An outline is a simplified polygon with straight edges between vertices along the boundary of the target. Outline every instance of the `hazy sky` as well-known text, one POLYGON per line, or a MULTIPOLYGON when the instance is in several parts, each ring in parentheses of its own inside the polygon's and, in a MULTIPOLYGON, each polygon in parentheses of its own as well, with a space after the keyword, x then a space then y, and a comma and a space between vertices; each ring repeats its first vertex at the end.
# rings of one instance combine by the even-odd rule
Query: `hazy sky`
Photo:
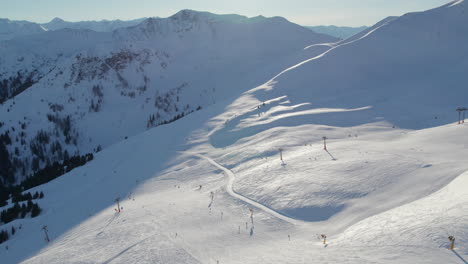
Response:
POLYGON ((401 15, 408 12, 421 11, 442 5, 451 0, 0 0, 0 18, 8 18, 14 20, 27 20, 41 23, 50 21, 54 16, 69 21, 113 19, 120 19, 125 20, 143 17, 167 17, 182 9, 191 9, 223 14, 230 13, 245 15, 250 17, 260 15, 269 16, 282 16, 293 22, 303 25, 331 25, 352 26, 371 25, 388 16, 395 15, 401 15))

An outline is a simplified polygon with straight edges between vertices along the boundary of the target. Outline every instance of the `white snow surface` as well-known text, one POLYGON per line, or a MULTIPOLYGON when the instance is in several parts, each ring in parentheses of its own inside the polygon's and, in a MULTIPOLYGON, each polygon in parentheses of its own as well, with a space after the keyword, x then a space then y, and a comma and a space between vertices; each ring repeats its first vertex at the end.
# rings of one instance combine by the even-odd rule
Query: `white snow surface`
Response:
POLYGON ((38 218, 12 221, 4 227, 23 226, 6 244, 10 249, 0 248, 1 263, 409 263, 466 263, 468 258, 468 164, 466 160, 468 149, 467 124, 457 125, 455 108, 467 102, 465 92, 467 60, 459 55, 466 52, 467 19, 462 0, 425 12, 409 14, 383 24, 354 40, 331 45, 322 55, 313 57, 283 71, 267 82, 231 99, 220 101, 173 123, 152 129, 111 146, 98 153, 93 161, 49 183, 35 188, 44 192, 45 198, 39 202, 44 211, 38 218), (47 224, 52 243, 44 243, 40 227, 47 224), (121 196, 123 211, 116 214, 113 200, 121 196), (448 250, 448 235, 456 236, 455 250, 448 250), (319 233, 328 235, 326 246, 318 237, 319 233), (323 136, 327 137, 327 152, 323 148, 323 136), (280 162, 279 148, 283 158, 280 162))
MULTIPOLYGON (((27 143, 34 138, 37 132, 43 130, 51 135, 51 142, 58 141, 70 154, 92 152, 99 144, 104 148, 125 138, 145 131, 148 127, 148 121, 151 115, 156 116, 153 126, 175 117, 235 96, 266 81, 274 74, 298 61, 324 52, 322 48, 303 50, 305 46, 316 43, 333 42, 335 38, 315 33, 279 17, 270 18, 260 17, 251 18, 235 15, 219 15, 189 10, 183 10, 168 18, 150 18, 135 26, 119 29, 112 32, 97 32, 86 29, 63 29, 30 36, 24 36, 0 43, 0 81, 7 81, 21 74, 25 80, 29 75, 35 83, 20 94, 0 105, 0 119, 9 124, 0 129, 0 134, 10 129, 10 137, 20 137, 20 123, 25 123, 29 130, 23 138, 27 143), (65 144, 64 137, 55 132, 57 127, 48 117, 48 113, 63 118, 69 116, 73 127, 72 132, 77 139, 77 144, 65 144), (93 88, 98 85, 101 96, 93 88), (52 110, 57 104, 61 110, 52 110)), ((19 141, 9 147, 12 154, 16 147, 20 149, 19 159, 32 158, 29 149, 19 141)), ((16 175, 21 179, 24 175, 16 175)))
POLYGON ((355 27, 349 27, 337 26, 329 25, 331 26, 326 26, 320 25, 322 26, 307 26, 307 27, 315 32, 325 34, 339 38, 344 40, 349 38, 367 29, 368 28, 367 26, 355 27))
POLYGON ((32 22, 24 21, 14 21, 4 18, 0 18, 0 41, 13 39, 13 38, 21 36, 42 33, 48 30, 38 24, 32 22))
POLYGON ((72 22, 65 21, 59 18, 55 18, 47 23, 42 24, 28 21, 17 21, 4 18, 0 18, 0 41, 9 40, 22 36, 26 36, 45 32, 65 29, 88 30, 99 32, 110 32, 120 28, 134 26, 142 22, 148 18, 141 18, 127 21, 117 20, 86 21, 72 22))

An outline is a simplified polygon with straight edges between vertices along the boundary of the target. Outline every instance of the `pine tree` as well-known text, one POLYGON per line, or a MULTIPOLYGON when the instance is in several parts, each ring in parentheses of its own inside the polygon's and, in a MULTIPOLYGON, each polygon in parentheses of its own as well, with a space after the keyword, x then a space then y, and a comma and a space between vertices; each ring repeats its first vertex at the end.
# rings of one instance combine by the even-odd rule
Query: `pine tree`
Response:
POLYGON ((22 218, 26 218, 25 217, 28 211, 26 205, 23 203, 21 207, 21 213, 20 217, 22 218))
POLYGON ((33 203, 31 200, 28 200, 27 203, 27 210, 28 212, 32 210, 34 204, 33 203))
POLYGON ((23 197, 24 200, 29 200, 33 199, 33 195, 32 197, 31 193, 27 192, 29 193, 26 193, 23 197))
POLYGON ((33 218, 37 216, 41 213, 41 210, 39 206, 37 205, 39 204, 34 204, 32 208, 31 215, 32 219, 33 218))
POLYGON ((9 239, 9 236, 7 231, 3 230, 0 233, 0 244, 9 239))

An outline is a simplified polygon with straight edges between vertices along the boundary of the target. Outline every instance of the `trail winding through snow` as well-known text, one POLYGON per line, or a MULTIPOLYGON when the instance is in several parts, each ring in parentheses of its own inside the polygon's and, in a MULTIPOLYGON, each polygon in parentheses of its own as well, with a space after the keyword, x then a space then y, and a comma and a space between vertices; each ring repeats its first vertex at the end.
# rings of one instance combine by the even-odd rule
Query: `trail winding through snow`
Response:
POLYGON ((233 186, 235 179, 235 175, 232 171, 225 167, 221 165, 212 159, 206 156, 200 154, 194 153, 185 152, 185 153, 199 158, 204 159, 216 167, 224 171, 224 173, 228 176, 229 180, 226 186, 226 190, 230 196, 231 196, 253 206, 277 218, 295 225, 301 225, 305 223, 305 222, 295 219, 291 218, 280 213, 268 207, 238 193, 234 191, 233 186))
POLYGON ((323 57, 334 50, 340 47, 348 45, 356 42, 368 37, 376 31, 385 26, 389 24, 389 22, 387 22, 371 30, 366 34, 360 38, 340 43, 341 42, 334 43, 330 43, 316 44, 303 48, 306 49, 319 45, 323 45, 331 47, 331 48, 319 55, 301 62, 295 65, 284 70, 275 76, 269 81, 266 83, 270 83, 276 80, 280 76, 309 62, 312 61, 319 59, 323 57))

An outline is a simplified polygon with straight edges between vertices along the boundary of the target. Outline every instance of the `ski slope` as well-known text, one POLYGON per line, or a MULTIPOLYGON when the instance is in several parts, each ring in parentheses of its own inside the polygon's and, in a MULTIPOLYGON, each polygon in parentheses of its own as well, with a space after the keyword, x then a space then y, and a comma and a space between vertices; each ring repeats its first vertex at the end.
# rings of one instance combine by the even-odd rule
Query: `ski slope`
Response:
MULTIPOLYGON (((0 248, 0 258, 7 263, 409 263, 465 263, 468 258, 468 164, 466 160, 468 149, 467 124, 457 125, 455 108, 467 99, 460 87, 465 77, 462 71, 447 72, 440 69, 449 65, 451 69, 462 67, 467 62, 456 53, 444 53, 444 59, 452 63, 425 68, 425 56, 458 39, 455 33, 467 25, 457 23, 458 30, 442 32, 448 39, 429 44, 422 51, 415 49, 433 30, 412 35, 406 30, 417 29, 431 22, 446 25, 467 19, 459 15, 466 4, 462 1, 421 13, 406 15, 374 28, 351 44, 339 46, 317 58, 298 63, 266 83, 241 94, 203 109, 173 123, 155 128, 110 146, 97 154, 92 162, 32 191, 42 190, 46 197, 39 203, 45 210, 39 217, 11 222, 4 227, 22 224, 22 228, 7 244, 10 249, 0 248), (405 74, 393 68, 394 64, 405 62, 420 66, 405 74), (395 49, 396 54, 386 55, 384 47, 399 47, 405 39, 413 41, 407 50, 395 49), (46 224, 53 242, 45 244, 40 228, 46 224), (116 197, 121 197, 122 212, 116 214, 113 202, 116 197), (455 251, 448 250, 448 235, 456 236, 455 251), (327 234, 327 245, 320 242, 319 234, 327 234), (379 72, 367 72, 368 67, 379 65, 379 72), (326 151, 323 145, 322 136, 328 137, 326 151), (421 67, 428 71, 423 79, 420 74, 421 67), (452 87, 437 87, 442 83, 452 83, 452 87), (365 57, 370 51, 375 57, 365 57), (249 209, 255 210, 252 219, 249 209), (447 19, 434 21, 434 17, 447 19), (283 160, 278 156, 281 148, 283 160)), ((430 62, 441 63, 441 56, 433 55, 430 62)))
POLYGON ((196 154, 194 155, 198 157, 206 160, 213 165, 218 168, 222 170, 228 176, 229 180, 226 186, 226 190, 229 195, 237 199, 253 206, 277 218, 293 224, 301 224, 301 222, 283 215, 257 202, 252 200, 247 197, 235 192, 233 188, 234 183, 235 179, 235 175, 232 171, 221 165, 216 162, 212 159, 202 155, 196 154))
MULTIPOLYGON (((320 139, 310 140, 313 146, 290 148, 284 153, 285 166, 281 165, 278 155, 274 153, 266 159, 253 154, 254 149, 242 144, 231 146, 228 151, 216 149, 206 142, 186 151, 202 153, 209 149, 209 157, 223 165, 215 166, 206 159, 178 153, 188 145, 171 146, 160 136, 171 131, 175 139, 188 142, 202 140, 194 134, 173 133, 195 127, 210 114, 204 110, 194 114, 194 119, 183 119, 166 127, 157 128, 99 153, 94 161, 42 187, 45 193, 46 212, 33 223, 24 223, 27 232, 20 233, 9 242, 9 252, 1 251, 3 256, 21 256, 20 251, 25 248, 36 248, 24 263, 63 263, 64 258, 70 263, 217 263, 302 263, 328 262, 333 263, 428 263, 455 262, 460 259, 447 249, 446 233, 455 234, 459 240, 456 252, 466 259, 466 218, 467 193, 463 185, 467 175, 459 172, 468 168, 459 165, 467 149, 453 148, 459 144, 468 145, 467 139, 459 136, 466 133, 467 126, 450 125, 414 132, 391 128, 370 126, 355 128, 359 135, 341 146, 339 142, 347 140, 347 135, 330 141, 328 149, 337 158, 334 162, 323 149, 320 139), (305 174, 294 164, 303 165, 311 152, 318 158, 316 166, 344 168, 348 178, 341 179, 339 173, 332 174, 343 187, 351 178, 354 185, 371 187, 367 175, 358 178, 361 171, 351 172, 347 163, 365 163, 363 157, 346 149, 357 149, 363 152, 373 150, 366 158, 370 160, 366 170, 378 172, 382 165, 369 157, 379 155, 391 164, 386 155, 401 152, 402 145, 413 156, 423 161, 414 163, 398 162, 399 170, 388 173, 385 178, 390 181, 399 171, 417 168, 427 181, 421 183, 421 178, 395 179, 393 192, 383 184, 375 185, 380 194, 348 199, 349 207, 328 220, 297 225, 279 218, 266 207, 282 210, 277 204, 269 205, 265 200, 277 200, 296 201, 295 192, 303 190, 309 180, 322 185, 326 189, 338 184, 328 179, 310 175, 314 170, 308 169, 305 174), (234 165, 236 158, 249 158, 254 162, 282 171, 282 175, 293 180, 277 179, 274 171, 265 173, 252 182, 242 183, 248 170, 242 170, 244 165, 234 165), (249 188, 259 190, 271 187, 291 188, 284 193, 261 194, 265 199, 258 199, 249 192, 249 188), (225 176, 227 166, 237 172, 233 188, 249 201, 228 194, 230 180, 225 176), (48 224, 53 242, 45 247, 39 228, 43 224, 48 224), (118 196, 122 197, 123 212, 116 214, 111 201, 118 196), (316 236, 322 233, 328 234, 328 245, 325 249, 316 236), (158 154, 161 147, 166 147, 172 158, 158 154), (251 226, 249 208, 254 208, 254 226, 251 226), (414 193, 414 201, 401 201, 409 197, 405 191, 414 193), (210 213, 210 192, 216 193, 210 213), (364 218, 352 224, 346 220, 353 217, 364 218), (263 206, 255 207, 249 200, 255 200, 263 206), (83 181, 87 184, 78 188, 71 187, 83 181), (264 179, 266 174, 273 174, 273 179, 264 179), (438 184, 428 180, 440 177, 438 184), (353 202, 361 210, 353 210, 353 202), (426 197, 426 193, 437 192, 426 197), (388 205, 394 209, 385 210, 388 205), (389 145, 388 141, 397 143, 389 145)), ((299 141, 303 137, 289 132, 267 131, 272 142, 292 137, 299 141)), ((306 207, 321 197, 317 194, 300 203, 306 207)), ((309 134, 311 125, 295 129, 298 133, 309 134)), ((345 134, 349 129, 333 128, 337 134, 345 134)), ((253 146, 258 139, 254 136, 245 143, 253 146)), ((18 258, 7 262, 16 263, 18 258)))

